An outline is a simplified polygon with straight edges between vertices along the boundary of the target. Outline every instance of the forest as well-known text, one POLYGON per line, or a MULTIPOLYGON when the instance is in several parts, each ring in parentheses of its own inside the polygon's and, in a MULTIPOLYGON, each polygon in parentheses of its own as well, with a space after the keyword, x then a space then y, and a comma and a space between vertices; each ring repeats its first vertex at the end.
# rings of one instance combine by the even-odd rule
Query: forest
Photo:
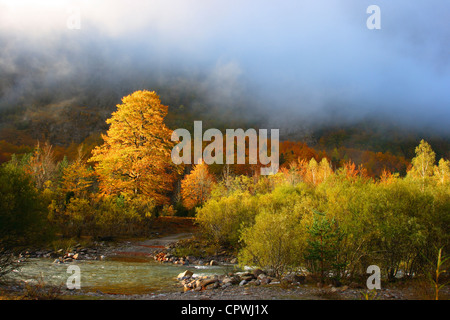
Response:
MULTIPOLYGON (((393 281, 399 273, 411 278, 426 274, 440 252, 444 257, 449 248, 450 204, 450 160, 437 156, 429 143, 422 139, 409 152, 412 157, 334 145, 330 148, 311 148, 305 141, 280 141, 280 171, 270 176, 259 175, 260 164, 228 165, 174 165, 169 155, 175 143, 170 140, 172 131, 166 123, 169 107, 162 104, 157 92, 142 90, 125 96, 106 122, 107 129, 100 137, 87 139, 82 143, 73 143, 65 147, 52 145, 49 141, 40 141, 33 145, 16 145, 2 140, 2 164, 0 168, 0 265, 7 266, 12 254, 32 245, 42 245, 56 238, 81 238, 106 239, 148 236, 149 227, 157 217, 166 216, 195 217, 203 241, 208 245, 220 246, 236 254, 241 265, 256 266, 280 276, 290 271, 302 268, 319 276, 321 282, 346 280, 361 277, 369 265, 378 265, 387 279, 393 281)), ((11 271, 3 267, 0 275, 11 271)), ((326 144, 324 134, 321 145, 326 144)))

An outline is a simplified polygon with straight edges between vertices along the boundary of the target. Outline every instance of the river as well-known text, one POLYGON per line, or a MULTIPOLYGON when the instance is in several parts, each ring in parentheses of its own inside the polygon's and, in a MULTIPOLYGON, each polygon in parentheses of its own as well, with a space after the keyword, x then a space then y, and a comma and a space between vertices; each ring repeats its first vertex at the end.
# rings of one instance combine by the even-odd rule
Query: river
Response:
POLYGON ((12 279, 23 281, 30 283, 36 283, 41 279, 47 284, 58 286, 66 289, 66 282, 72 273, 68 273, 68 266, 77 265, 80 269, 80 281, 81 289, 86 292, 98 292, 113 294, 145 294, 183 291, 176 279, 177 275, 187 269, 191 270, 195 276, 218 274, 224 274, 229 272, 238 271, 234 265, 206 266, 186 266, 156 262, 150 259, 130 257, 114 257, 101 260, 84 260, 61 264, 52 263, 54 259, 42 258, 31 258, 17 267, 8 277, 12 279))

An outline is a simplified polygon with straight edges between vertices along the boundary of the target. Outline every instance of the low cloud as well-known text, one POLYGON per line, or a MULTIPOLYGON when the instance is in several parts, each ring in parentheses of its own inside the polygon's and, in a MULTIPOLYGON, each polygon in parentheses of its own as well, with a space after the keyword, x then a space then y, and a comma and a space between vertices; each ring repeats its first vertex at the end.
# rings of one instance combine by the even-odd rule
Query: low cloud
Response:
POLYGON ((448 27, 449 4, 442 1, 376 1, 381 10, 381 30, 367 30, 366 25, 368 1, 286 1, 280 4, 273 1, 190 1, 172 0, 168 1, 43 1, 38 5, 31 1, 0 1, 0 108, 13 108, 18 105, 26 105, 41 97, 62 101, 69 100, 89 106, 115 105, 121 96, 137 89, 167 88, 165 95, 189 95, 189 90, 195 90, 194 104, 210 105, 211 109, 231 117, 264 118, 267 125, 288 130, 299 130, 303 127, 329 123, 357 121, 375 115, 406 126, 421 128, 433 124, 434 128, 449 133, 450 101, 448 90, 450 83, 450 31, 448 27), (74 7, 80 9, 81 30, 68 30, 67 21, 74 7))

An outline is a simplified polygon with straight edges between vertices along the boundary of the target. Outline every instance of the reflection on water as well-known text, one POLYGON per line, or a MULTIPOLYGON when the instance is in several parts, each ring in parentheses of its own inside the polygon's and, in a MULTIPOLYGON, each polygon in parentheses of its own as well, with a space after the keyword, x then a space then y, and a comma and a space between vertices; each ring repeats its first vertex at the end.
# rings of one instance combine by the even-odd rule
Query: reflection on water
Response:
MULTIPOLYGON (((237 270, 232 266, 210 266, 206 267, 192 266, 185 266, 169 264, 163 264, 143 258, 135 257, 115 257, 107 260, 79 261, 71 263, 78 265, 81 271, 81 289, 88 291, 100 291, 104 293, 121 294, 139 294, 163 292, 180 291, 181 289, 176 280, 177 275, 187 269, 191 270, 195 276, 199 276, 215 274, 223 274, 237 270)), ((32 282, 40 278, 46 283, 54 285, 62 285, 64 289, 66 282, 71 273, 67 273, 67 267, 71 264, 54 264, 52 259, 39 258, 32 259, 17 268, 14 272, 10 274, 11 278, 32 282)))

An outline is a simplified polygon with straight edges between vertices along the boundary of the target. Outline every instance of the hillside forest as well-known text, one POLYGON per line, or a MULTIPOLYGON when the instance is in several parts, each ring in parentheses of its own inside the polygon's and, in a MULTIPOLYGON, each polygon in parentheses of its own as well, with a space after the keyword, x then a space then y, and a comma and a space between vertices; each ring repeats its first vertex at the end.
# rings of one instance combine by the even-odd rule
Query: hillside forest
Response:
MULTIPOLYGON (((91 113, 97 131, 70 141, 52 143, 51 135, 43 135, 46 139, 35 139, 28 128, 2 127, 0 146, 0 246, 3 253, 46 242, 56 237, 69 238, 90 237, 95 238, 145 237, 154 219, 161 216, 195 217, 203 240, 207 243, 223 247, 236 253, 240 264, 270 269, 277 275, 302 267, 327 278, 339 279, 357 277, 365 273, 367 266, 378 265, 387 278, 393 280, 400 270, 407 277, 423 274, 430 261, 434 261, 440 248, 445 254, 449 248, 450 204, 450 163, 446 143, 436 144, 438 152, 423 138, 412 143, 386 145, 377 140, 366 149, 361 148, 354 133, 346 129, 321 131, 313 143, 285 139, 280 142, 280 170, 274 175, 260 176, 259 164, 227 165, 174 165, 170 156, 174 143, 170 139, 172 131, 181 123, 155 92, 143 90, 127 95, 103 124, 91 113)), ((192 124, 192 116, 182 120, 192 124)))

